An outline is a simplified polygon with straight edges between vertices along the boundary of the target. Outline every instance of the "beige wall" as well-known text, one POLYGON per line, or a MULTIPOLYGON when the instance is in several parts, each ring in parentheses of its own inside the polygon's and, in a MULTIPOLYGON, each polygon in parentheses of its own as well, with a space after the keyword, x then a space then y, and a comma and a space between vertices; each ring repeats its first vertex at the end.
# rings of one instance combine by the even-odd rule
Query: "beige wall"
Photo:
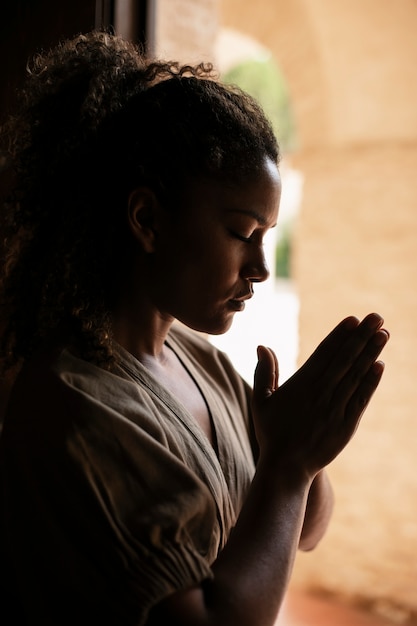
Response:
POLYGON ((417 110, 417 1, 411 0, 247 0, 160 0, 159 51, 170 56, 211 58, 213 39, 218 23, 253 36, 270 49, 287 78, 292 98, 301 145, 293 163, 304 173, 304 196, 297 226, 294 271, 300 298, 300 362, 305 358, 321 338, 340 318, 352 313, 361 316, 374 309, 384 315, 393 336, 383 356, 388 370, 353 442, 329 470, 336 490, 336 509, 329 532, 318 549, 297 559, 293 583, 346 597, 395 618, 398 623, 417 612, 417 382, 417 110))
POLYGON ((156 55, 168 59, 172 59, 187 63, 191 63, 203 61, 212 61, 216 38, 219 25, 218 20, 218 0, 153 0, 156 4, 155 39, 156 55))
POLYGON ((379 605, 382 600, 417 611, 417 474, 415 468, 417 429, 415 414, 417 395, 415 382, 417 338, 415 323, 417 315, 417 270, 416 247, 417 219, 416 150, 409 145, 384 144, 324 150, 302 163, 305 176, 305 197, 297 235, 298 251, 295 268, 301 297, 301 352, 305 357, 329 326, 348 313, 360 315, 375 309, 384 315, 392 336, 384 356, 387 367, 382 383, 364 418, 356 437, 347 450, 329 469, 337 494, 335 515, 326 539, 314 555, 302 556, 297 563, 296 577, 299 581, 379 605))
POLYGON ((300 296, 300 362, 305 358, 331 326, 347 314, 363 315, 374 309, 384 315, 392 337, 383 357, 387 365, 385 376, 352 444, 330 469, 336 492, 336 511, 328 534, 316 552, 298 557, 293 583, 334 593, 365 604, 398 620, 417 613, 417 384, 417 142, 417 3, 413 0, 293 0, 260 0, 256 3, 233 0, 222 0, 221 23, 256 37, 272 51, 290 86, 300 140, 300 149, 293 159, 305 176, 303 201, 297 227, 294 271, 300 296))

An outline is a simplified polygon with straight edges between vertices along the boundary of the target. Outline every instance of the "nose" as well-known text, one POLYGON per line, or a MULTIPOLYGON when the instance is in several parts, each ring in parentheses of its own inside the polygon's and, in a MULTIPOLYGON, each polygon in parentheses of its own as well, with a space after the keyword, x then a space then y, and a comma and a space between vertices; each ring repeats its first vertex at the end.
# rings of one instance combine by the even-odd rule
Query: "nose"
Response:
POLYGON ((265 257, 263 247, 257 247, 256 250, 249 260, 248 259, 241 272, 242 278, 243 278, 251 282, 262 282, 268 279, 270 273, 265 257))

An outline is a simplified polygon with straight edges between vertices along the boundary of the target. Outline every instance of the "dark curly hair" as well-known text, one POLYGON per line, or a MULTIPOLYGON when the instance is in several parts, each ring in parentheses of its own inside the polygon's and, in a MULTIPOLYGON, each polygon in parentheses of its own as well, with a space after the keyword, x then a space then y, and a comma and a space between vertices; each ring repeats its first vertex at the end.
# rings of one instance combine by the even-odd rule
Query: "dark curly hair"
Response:
POLYGON ((181 66, 177 63, 146 59, 135 45, 109 33, 92 32, 64 42, 48 53, 36 56, 28 70, 28 77, 21 94, 20 110, 10 117, 1 130, 1 149, 7 153, 14 184, 12 193, 2 204, 0 215, 3 257, 0 272, 0 303, 4 320, 0 356, 7 368, 27 358, 45 337, 57 330, 76 341, 83 356, 101 364, 111 361, 111 312, 116 298, 127 232, 125 209, 129 193, 137 186, 148 185, 170 210, 180 210, 181 191, 187 177, 206 175, 240 181, 253 175, 261 165, 265 156, 278 163, 279 149, 270 124, 258 104, 248 95, 237 88, 223 85, 214 75, 211 65, 181 66))

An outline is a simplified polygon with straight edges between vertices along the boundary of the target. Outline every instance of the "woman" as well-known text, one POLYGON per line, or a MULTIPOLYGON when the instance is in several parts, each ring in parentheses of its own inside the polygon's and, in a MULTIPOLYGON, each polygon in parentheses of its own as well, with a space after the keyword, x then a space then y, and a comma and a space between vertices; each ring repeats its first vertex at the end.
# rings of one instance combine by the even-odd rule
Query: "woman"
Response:
POLYGON ((332 493, 324 469, 348 443, 382 374, 383 364, 376 360, 388 338, 380 316, 372 313, 361 322, 352 316, 341 322, 297 373, 278 389, 278 362, 270 348, 259 346, 253 393, 233 369, 226 356, 212 347, 200 333, 223 334, 253 294, 253 285, 269 276, 261 246, 265 233, 276 224, 281 187, 276 139, 261 109, 250 97, 215 80, 209 68, 146 61, 132 44, 104 33, 90 33, 69 41, 35 60, 23 94, 22 108, 3 130, 15 177, 14 192, 2 211, 5 259, 0 287, 5 314, 2 350, 5 371, 18 372, 8 404, 0 448, 1 516, 2 624, 11 607, 11 623, 53 625, 96 624, 147 624, 273 626, 285 593, 297 549, 312 549, 324 534, 332 509, 332 493))

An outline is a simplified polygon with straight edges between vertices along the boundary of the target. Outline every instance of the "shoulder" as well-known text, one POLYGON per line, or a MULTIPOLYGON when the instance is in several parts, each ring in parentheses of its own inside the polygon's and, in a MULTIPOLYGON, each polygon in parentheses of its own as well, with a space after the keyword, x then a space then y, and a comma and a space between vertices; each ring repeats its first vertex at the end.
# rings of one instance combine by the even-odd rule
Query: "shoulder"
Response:
POLYGON ((33 438, 38 439, 41 446, 49 445, 46 440, 66 439, 76 432, 97 431, 103 437, 107 431, 110 435, 115 429, 132 428, 133 424, 144 420, 148 423, 150 410, 141 397, 146 392, 121 372, 106 371, 94 364, 82 359, 65 349, 48 351, 35 357, 23 367, 16 379, 11 391, 4 422, 4 430, 8 436, 28 439, 33 438))
POLYGON ((24 401, 34 404, 42 403, 43 405, 52 404, 57 401, 65 407, 65 401, 78 395, 85 396, 99 394, 101 389, 109 385, 112 375, 108 372, 97 366, 74 355, 66 349, 53 349, 38 354, 25 364, 16 379, 11 394, 11 401, 24 401))

